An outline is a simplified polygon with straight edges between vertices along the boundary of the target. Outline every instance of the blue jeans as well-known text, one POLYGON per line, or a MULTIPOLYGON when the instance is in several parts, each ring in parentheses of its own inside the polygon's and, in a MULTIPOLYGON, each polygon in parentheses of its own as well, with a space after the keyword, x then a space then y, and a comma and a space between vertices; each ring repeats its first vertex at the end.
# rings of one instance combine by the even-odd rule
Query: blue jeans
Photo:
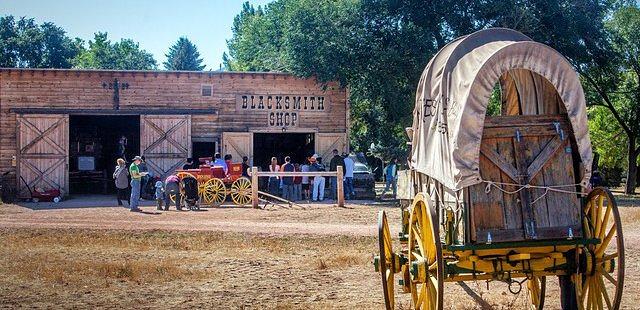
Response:
POLYGON ((293 200, 295 201, 302 200, 302 196, 301 191, 302 193, 302 188, 301 184, 294 184, 293 187, 293 200))
POLYGON ((325 185, 325 178, 320 176, 318 177, 314 177, 313 182, 312 200, 315 201, 320 200, 320 201, 324 199, 325 185))
POLYGON ((133 210, 138 209, 139 202, 140 196, 141 182, 140 180, 132 179, 130 183, 131 185, 130 207, 133 210))
POLYGON ((337 177, 329 177, 330 179, 330 189, 329 198, 333 199, 337 199, 337 177))
POLYGON ((344 183, 344 187, 345 199, 350 199, 354 198, 355 194, 353 184, 353 177, 346 177, 344 183))
POLYGON ((381 195, 381 199, 389 189, 391 186, 393 193, 393 198, 396 198, 397 188, 397 179, 395 178, 393 179, 387 179, 386 182, 385 187, 381 195))
POLYGON ((284 199, 292 201, 295 200, 293 196, 293 185, 291 185, 283 184, 283 197, 284 199))

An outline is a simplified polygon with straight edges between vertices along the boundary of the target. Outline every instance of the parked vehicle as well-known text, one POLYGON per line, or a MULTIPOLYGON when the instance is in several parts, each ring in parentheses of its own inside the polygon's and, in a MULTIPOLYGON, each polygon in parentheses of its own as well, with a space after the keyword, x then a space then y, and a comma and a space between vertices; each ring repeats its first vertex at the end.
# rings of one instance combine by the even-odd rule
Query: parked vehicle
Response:
POLYGON ((375 191, 375 177, 371 170, 367 165, 360 162, 356 162, 354 166, 354 190, 356 194, 355 199, 375 199, 376 196, 375 191))

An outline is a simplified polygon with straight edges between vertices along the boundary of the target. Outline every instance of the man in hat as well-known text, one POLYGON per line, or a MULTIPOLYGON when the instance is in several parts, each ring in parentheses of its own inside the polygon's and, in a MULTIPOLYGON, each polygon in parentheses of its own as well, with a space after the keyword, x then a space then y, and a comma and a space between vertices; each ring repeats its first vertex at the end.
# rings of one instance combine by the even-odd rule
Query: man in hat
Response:
POLYGON ((140 197, 141 183, 142 177, 147 174, 140 171, 139 167, 142 162, 142 158, 139 156, 135 156, 133 159, 133 163, 130 165, 129 170, 131 178, 131 182, 130 211, 133 212, 139 212, 140 210, 138 206, 140 197))
MULTIPOLYGON (((315 176, 313 180, 312 201, 320 201, 324 200, 325 182, 325 178, 322 176, 315 176)), ((325 167, 321 162, 321 158, 315 153, 310 159, 311 164, 309 170, 311 172, 320 172, 325 171, 325 167)))

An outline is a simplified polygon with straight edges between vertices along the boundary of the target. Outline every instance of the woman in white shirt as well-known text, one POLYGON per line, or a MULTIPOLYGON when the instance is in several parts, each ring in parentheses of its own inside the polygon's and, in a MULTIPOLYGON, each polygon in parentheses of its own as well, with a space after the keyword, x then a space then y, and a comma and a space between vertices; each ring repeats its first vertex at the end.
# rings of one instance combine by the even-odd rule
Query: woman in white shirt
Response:
MULTIPOLYGON (((273 194, 274 195, 279 195, 279 191, 280 183, 279 177, 275 176, 277 177, 269 177, 268 187, 269 189, 269 193, 273 194)), ((269 171, 272 172, 278 172, 280 171, 280 167, 278 164, 277 158, 272 156, 271 160, 271 164, 269 166, 269 171)))

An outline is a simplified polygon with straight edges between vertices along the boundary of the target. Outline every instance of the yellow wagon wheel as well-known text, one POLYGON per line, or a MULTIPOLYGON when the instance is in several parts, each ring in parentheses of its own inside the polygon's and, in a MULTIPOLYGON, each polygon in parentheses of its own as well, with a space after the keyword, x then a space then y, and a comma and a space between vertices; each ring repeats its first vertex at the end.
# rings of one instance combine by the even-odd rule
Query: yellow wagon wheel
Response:
POLYGON ((234 203, 241 206, 248 205, 251 201, 251 181, 245 177, 241 177, 232 183, 231 190, 231 197, 234 203))
POLYGON ((395 305, 394 286, 394 274, 398 269, 399 262, 395 261, 397 260, 392 248, 392 240, 388 224, 386 215, 384 211, 380 211, 378 215, 378 231, 379 249, 380 253, 378 263, 378 270, 381 274, 384 298, 386 309, 389 310, 394 309, 395 305))
MULTIPOLYGON (((189 177, 196 178, 194 175, 188 172, 181 171, 176 173, 176 176, 181 180, 186 177, 189 177)), ((176 200, 176 195, 174 194, 170 194, 172 195, 169 195, 170 200, 175 204, 176 200)), ((184 195, 181 195, 181 201, 180 205, 182 205, 184 202, 184 195)))
POLYGON ((207 181, 204 185, 202 195, 202 199, 205 204, 217 206, 221 204, 225 201, 226 197, 226 188, 222 180, 216 178, 212 178, 207 181))
POLYGON ((598 187, 592 190, 588 196, 584 209, 583 227, 585 237, 591 239, 596 238, 601 241, 597 244, 593 244, 581 249, 579 268, 574 280, 579 309, 605 309, 619 309, 623 291, 625 267, 624 252, 624 243, 620 215, 614 197, 608 189, 598 187))
POLYGON ((409 229, 409 243, 408 247, 409 255, 409 265, 411 277, 410 287, 412 300, 412 305, 413 309, 431 310, 443 310, 443 299, 444 281, 442 252, 436 213, 428 195, 423 193, 418 193, 414 198, 410 212, 409 229))
MULTIPOLYGON (((176 200, 176 196, 175 194, 171 194, 170 196, 169 194, 169 197, 172 203, 175 204, 176 200)), ((181 195, 181 199, 180 203, 181 207, 184 203, 185 196, 183 195, 181 195)))
POLYGON ((543 277, 534 276, 527 281, 527 286, 530 298, 531 303, 530 308, 532 310, 541 310, 544 308, 544 304, 546 287, 546 277, 542 276, 543 277))

